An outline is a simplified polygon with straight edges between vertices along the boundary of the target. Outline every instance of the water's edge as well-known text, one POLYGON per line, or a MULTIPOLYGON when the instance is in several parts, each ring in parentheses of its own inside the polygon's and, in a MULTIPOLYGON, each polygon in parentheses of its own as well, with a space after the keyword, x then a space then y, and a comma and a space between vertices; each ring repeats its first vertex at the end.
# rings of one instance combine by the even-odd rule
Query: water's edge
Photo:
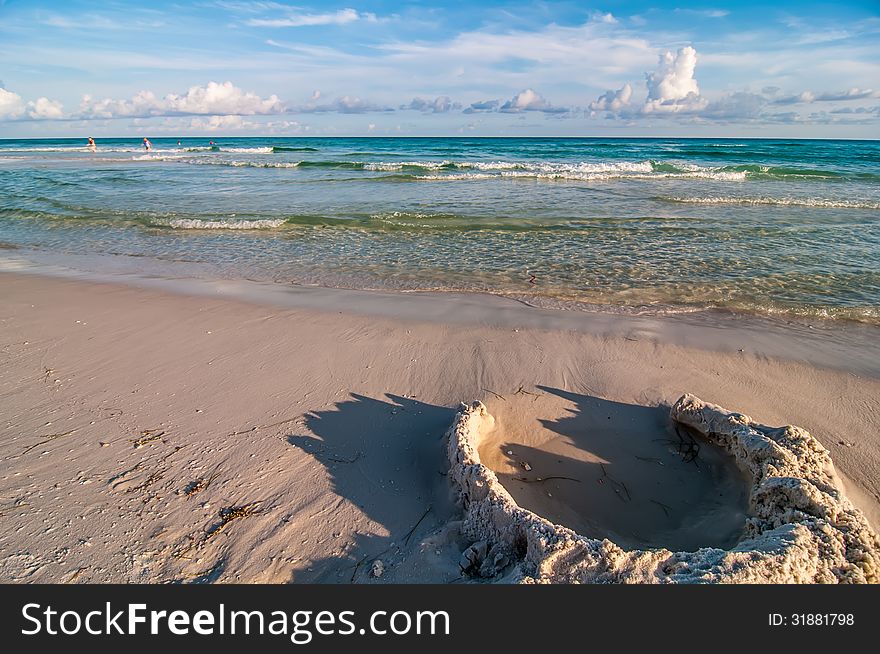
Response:
POLYGON ((488 293, 420 291, 368 290, 274 283, 244 279, 220 279, 210 277, 199 267, 168 265, 164 273, 133 272, 118 261, 121 257, 50 254, 24 250, 0 251, 0 272, 9 275, 33 275, 88 283, 113 284, 177 294, 225 299, 280 308, 363 315, 399 321, 461 325, 476 324, 512 330, 523 329, 582 332, 608 338, 653 342, 746 356, 754 355, 792 361, 867 377, 880 378, 880 326, 834 320, 805 321, 738 314, 715 309, 692 313, 648 316, 593 310, 570 310, 538 307, 517 299, 488 293))

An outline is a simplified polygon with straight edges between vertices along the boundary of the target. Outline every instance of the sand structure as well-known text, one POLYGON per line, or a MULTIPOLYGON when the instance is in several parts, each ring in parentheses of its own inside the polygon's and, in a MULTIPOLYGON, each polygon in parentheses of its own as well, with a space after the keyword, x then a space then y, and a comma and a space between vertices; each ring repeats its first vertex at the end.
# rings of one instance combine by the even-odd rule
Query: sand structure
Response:
POLYGON ((519 506, 490 469, 481 462, 478 449, 483 438, 495 428, 495 420, 480 401, 461 406, 448 432, 449 478, 464 513, 463 534, 473 542, 463 553, 460 566, 470 576, 526 583, 877 583, 880 578, 880 540, 860 511, 846 497, 828 451, 806 430, 793 426, 774 428, 755 423, 749 416, 727 410, 686 393, 671 408, 670 417, 731 455, 749 480, 749 512, 743 538, 730 549, 706 547, 690 552, 673 552, 667 549, 624 549, 607 539, 588 538, 519 506))

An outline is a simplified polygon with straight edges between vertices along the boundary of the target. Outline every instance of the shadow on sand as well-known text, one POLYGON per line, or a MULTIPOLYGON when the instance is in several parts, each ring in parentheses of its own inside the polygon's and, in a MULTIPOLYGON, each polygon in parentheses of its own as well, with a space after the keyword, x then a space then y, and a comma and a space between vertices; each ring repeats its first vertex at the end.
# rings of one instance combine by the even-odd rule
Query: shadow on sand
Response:
MULTIPOLYGON (((356 533, 354 545, 344 556, 334 556, 315 562, 309 570, 298 571, 294 576, 294 582, 347 583, 364 580, 374 559, 381 556, 387 560, 418 544, 420 537, 448 521, 452 511, 447 482, 444 435, 456 410, 429 404, 410 398, 386 394, 386 401, 352 393, 352 399, 337 403, 334 409, 307 414, 305 425, 314 436, 290 434, 287 439, 290 445, 299 448, 315 457, 328 470, 335 493, 358 506, 369 519, 381 525, 388 535, 356 533)), ((414 580, 420 575, 415 571, 414 580)))
POLYGON ((520 505, 588 537, 607 538, 626 548, 666 547, 675 550, 691 550, 707 546, 730 547, 741 537, 747 508, 746 482, 730 456, 670 421, 667 407, 650 407, 621 403, 548 387, 538 387, 545 395, 519 401, 519 407, 510 407, 511 419, 506 419, 504 407, 498 409, 500 425, 489 446, 480 449, 486 463, 495 469, 501 482, 520 505), (554 419, 537 417, 542 415, 562 416, 554 419))

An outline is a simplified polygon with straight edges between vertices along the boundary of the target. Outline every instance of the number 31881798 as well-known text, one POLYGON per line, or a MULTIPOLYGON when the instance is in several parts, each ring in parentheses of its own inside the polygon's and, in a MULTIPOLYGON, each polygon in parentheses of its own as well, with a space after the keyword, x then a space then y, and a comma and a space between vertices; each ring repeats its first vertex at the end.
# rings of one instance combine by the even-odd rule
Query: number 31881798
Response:
POLYGON ((771 626, 850 626, 854 625, 854 614, 834 613, 798 613, 786 615, 775 613, 768 614, 768 624, 771 626))

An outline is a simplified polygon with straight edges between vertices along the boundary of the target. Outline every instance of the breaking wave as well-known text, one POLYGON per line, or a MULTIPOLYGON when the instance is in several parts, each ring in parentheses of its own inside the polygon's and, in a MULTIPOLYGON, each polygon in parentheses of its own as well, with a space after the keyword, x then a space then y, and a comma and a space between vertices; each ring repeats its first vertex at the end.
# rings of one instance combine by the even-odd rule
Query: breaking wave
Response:
POLYGON ((880 202, 857 200, 847 200, 816 198, 784 198, 762 197, 682 197, 671 196, 656 198, 662 201, 678 203, 706 204, 711 205, 737 205, 758 206, 762 205, 777 206, 795 206, 829 208, 862 209, 869 209, 876 210, 880 209, 880 202))
MULTIPOLYGON (((278 219, 234 220, 211 220, 188 218, 179 218, 166 221, 164 225, 173 229, 210 230, 256 230, 275 229, 280 227, 285 224, 286 220, 282 218, 278 219)), ((158 225, 162 223, 157 221, 158 225)))

